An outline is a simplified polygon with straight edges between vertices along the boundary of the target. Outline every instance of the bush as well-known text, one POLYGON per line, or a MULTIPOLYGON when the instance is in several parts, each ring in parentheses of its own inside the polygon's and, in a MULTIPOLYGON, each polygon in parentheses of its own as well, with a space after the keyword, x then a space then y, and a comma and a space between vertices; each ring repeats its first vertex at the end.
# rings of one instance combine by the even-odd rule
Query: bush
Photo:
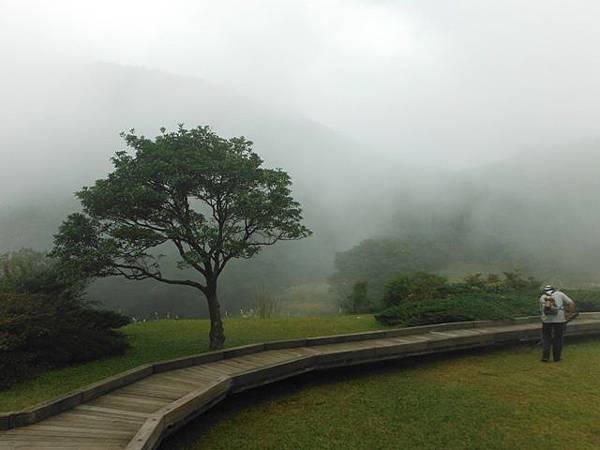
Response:
POLYGON ((443 298, 448 295, 450 288, 446 278, 438 275, 421 272, 413 273, 399 275, 385 285, 384 292, 383 302, 386 307, 390 307, 398 305, 405 301, 414 301, 426 299, 443 298))
MULTIPOLYGON (((503 319, 526 315, 534 315, 539 313, 539 306, 537 300, 540 294, 538 290, 540 282, 532 278, 526 278, 518 271, 504 272, 504 278, 490 273, 486 278, 480 273, 467 275, 462 282, 449 284, 445 278, 433 274, 419 273, 399 276, 387 284, 383 302, 389 307, 375 317, 384 324, 412 326, 458 321, 503 319)), ((586 308, 594 308, 590 304, 586 308)))
POLYGON ((77 362, 87 361, 101 357, 123 353, 127 347, 124 335, 113 330, 129 323, 129 318, 113 312, 94 310, 73 299, 35 294, 0 293, 0 387, 4 387, 47 369, 77 362))
MULTIPOLYGON (((496 320, 535 315, 539 315, 539 305, 538 301, 540 294, 539 289, 531 289, 495 291, 491 290, 484 291, 464 290, 464 284, 460 293, 456 285, 452 285, 453 291, 447 298, 439 299, 428 299, 416 302, 407 302, 387 309, 375 316, 379 322, 388 325, 414 326, 450 322, 476 320, 496 320)), ((574 298, 579 312, 600 311, 600 291, 569 290, 566 294, 574 298)))
POLYGON ((84 303, 82 298, 87 280, 69 278, 56 262, 39 252, 24 249, 19 251, 0 255, 0 388, 34 375, 44 370, 72 363, 87 361, 124 352, 126 348, 125 337, 113 329, 129 324, 129 318, 115 312, 96 310, 84 303))
POLYGON ((531 291, 540 288, 541 282, 532 277, 524 278, 520 271, 516 270, 511 272, 503 272, 503 278, 496 274, 489 274, 487 278, 483 278, 483 274, 478 273, 465 276, 462 283, 457 283, 453 285, 453 290, 457 291, 471 291, 482 290, 490 292, 501 292, 520 291, 527 290, 531 291))
POLYGON ((581 312, 585 312, 600 311, 600 290, 570 290, 566 293, 576 302, 577 311, 581 312))
POLYGON ((439 299, 428 299, 416 302, 403 303, 387 309, 375 316, 378 321, 387 325, 395 325, 412 326, 461 321, 480 320, 496 320, 528 315, 534 315, 539 313, 539 307, 537 301, 538 295, 537 291, 508 294, 498 293, 466 293, 453 295, 447 298, 439 299))

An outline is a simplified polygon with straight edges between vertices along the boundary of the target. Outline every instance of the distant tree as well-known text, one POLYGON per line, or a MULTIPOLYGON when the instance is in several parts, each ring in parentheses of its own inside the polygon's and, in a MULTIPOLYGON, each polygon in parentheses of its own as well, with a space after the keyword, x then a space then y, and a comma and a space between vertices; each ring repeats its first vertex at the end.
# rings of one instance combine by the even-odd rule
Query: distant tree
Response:
POLYGON ((369 300, 367 295, 368 289, 368 282, 358 282, 353 285, 352 291, 345 299, 342 303, 341 306, 344 311, 350 313, 359 313, 366 312, 370 309, 369 300))
POLYGON ((503 272, 504 277, 503 284, 505 288, 510 289, 518 290, 525 289, 535 289, 540 287, 541 283, 540 281, 531 276, 524 278, 524 274, 520 270, 516 269, 510 272, 503 272))
POLYGON ((291 196, 289 175, 284 170, 263 168, 261 158, 252 151, 252 143, 242 137, 227 139, 221 138, 206 126, 187 130, 181 124, 176 131, 167 133, 165 129, 153 140, 135 134, 134 130, 121 134, 127 145, 136 151, 134 155, 119 150, 113 158, 114 171, 91 187, 85 187, 76 194, 83 206, 83 212, 71 214, 61 226, 55 240, 53 255, 59 257, 65 266, 96 277, 121 276, 131 280, 153 279, 168 284, 189 286, 202 292, 206 298, 211 322, 210 349, 222 348, 225 339, 217 291, 218 279, 226 265, 232 258, 250 258, 258 253, 263 246, 269 246, 281 240, 296 240, 310 235, 310 230, 303 226, 300 205, 291 196), (194 269, 198 277, 171 277, 162 272, 157 247, 171 243, 179 255, 178 269, 194 269))
POLYGON ((392 278, 399 274, 422 271, 434 271, 444 267, 447 262, 448 257, 444 249, 432 242, 415 240, 409 241, 394 239, 369 239, 361 242, 349 250, 337 253, 335 259, 335 272, 328 278, 328 282, 343 303, 349 294, 350 295, 355 284, 364 281, 368 282, 368 294, 371 299, 381 299, 384 292, 384 285, 392 278))
POLYGON ((87 285, 87 279, 75 276, 64 271, 58 261, 49 257, 44 253, 25 248, 20 250, 6 253, 0 255, 0 293, 7 293, 45 295, 67 299, 80 300, 87 285))
POLYGON ((420 272, 415 273, 401 274, 391 280, 386 284, 383 298, 383 302, 386 307, 394 306, 407 301, 417 301, 427 299, 445 298, 449 294, 450 287, 446 278, 435 274, 420 272))

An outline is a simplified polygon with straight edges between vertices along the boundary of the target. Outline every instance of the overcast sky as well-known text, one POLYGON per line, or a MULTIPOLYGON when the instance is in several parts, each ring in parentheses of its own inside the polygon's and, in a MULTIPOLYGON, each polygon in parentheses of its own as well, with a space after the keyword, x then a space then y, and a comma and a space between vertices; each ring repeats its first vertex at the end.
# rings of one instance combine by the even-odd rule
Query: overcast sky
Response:
POLYGON ((429 164, 464 166, 504 157, 526 149, 600 136, 600 1, 561 0, 383 1, 287 1, 121 0, 85 1, 0 0, 0 64, 27 70, 38 61, 100 61, 139 66, 198 77, 236 90, 240 94, 299 113, 333 128, 370 147, 429 164))

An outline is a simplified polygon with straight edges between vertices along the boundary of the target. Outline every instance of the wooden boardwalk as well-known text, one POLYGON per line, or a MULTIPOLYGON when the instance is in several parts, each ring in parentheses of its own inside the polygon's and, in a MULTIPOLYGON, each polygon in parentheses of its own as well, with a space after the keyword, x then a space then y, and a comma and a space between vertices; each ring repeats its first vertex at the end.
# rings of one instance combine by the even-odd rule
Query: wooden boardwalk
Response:
MULTIPOLYGON (((0 449, 39 450, 76 449, 97 450, 125 449, 130 450, 155 449, 166 435, 211 407, 230 394, 309 371, 411 356, 495 345, 537 339, 541 328, 537 319, 525 318, 512 322, 477 322, 388 330, 339 336, 293 340, 253 345, 145 366, 138 370, 82 390, 74 394, 29 411, 13 413, 0 417, 0 449)), ((568 335, 600 335, 600 314, 591 313, 582 315, 568 326, 568 335)))

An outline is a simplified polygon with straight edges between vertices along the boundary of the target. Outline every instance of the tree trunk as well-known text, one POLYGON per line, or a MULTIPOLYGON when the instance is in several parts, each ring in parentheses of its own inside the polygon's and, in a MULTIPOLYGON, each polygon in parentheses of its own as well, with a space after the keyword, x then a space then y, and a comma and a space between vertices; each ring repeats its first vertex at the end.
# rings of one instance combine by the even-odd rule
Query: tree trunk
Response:
POLYGON ((205 294, 207 299, 210 319, 211 324, 209 336, 209 350, 217 350, 223 348, 224 342, 225 342, 224 329, 221 316, 220 307, 217 295, 217 285, 216 281, 208 283, 206 292, 205 294))

